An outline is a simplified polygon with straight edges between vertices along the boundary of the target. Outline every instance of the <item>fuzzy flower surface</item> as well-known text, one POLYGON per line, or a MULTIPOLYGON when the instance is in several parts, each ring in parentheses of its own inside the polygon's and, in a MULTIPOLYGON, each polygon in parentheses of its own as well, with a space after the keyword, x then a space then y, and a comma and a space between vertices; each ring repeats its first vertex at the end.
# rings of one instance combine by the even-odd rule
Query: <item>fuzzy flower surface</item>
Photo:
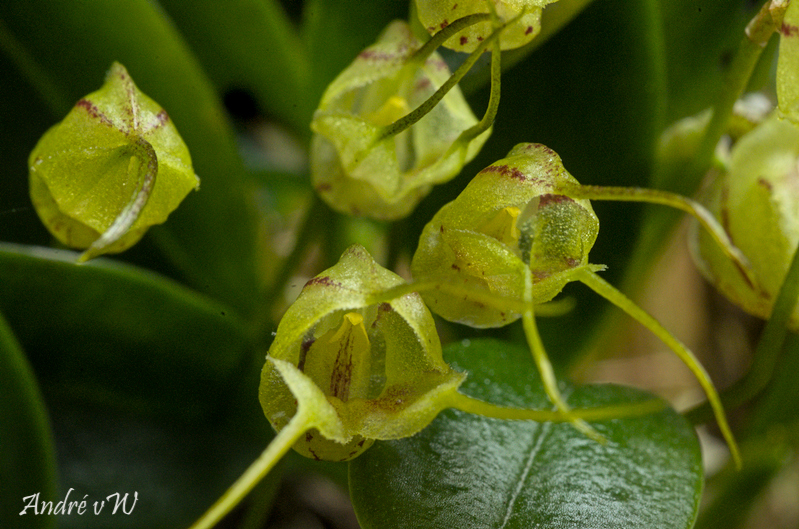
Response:
POLYGON ((588 265, 588 255, 598 235, 598 221, 588 200, 571 198, 565 194, 578 183, 566 170, 557 154, 545 145, 526 143, 515 146, 506 157, 480 171, 456 199, 443 207, 424 228, 411 268, 415 281, 442 284, 445 288, 426 291, 423 295, 431 310, 448 320, 476 327, 496 327, 505 325, 519 318, 521 313, 502 305, 501 298, 521 301, 527 269, 532 274, 534 303, 550 301, 570 279, 570 271, 588 265))

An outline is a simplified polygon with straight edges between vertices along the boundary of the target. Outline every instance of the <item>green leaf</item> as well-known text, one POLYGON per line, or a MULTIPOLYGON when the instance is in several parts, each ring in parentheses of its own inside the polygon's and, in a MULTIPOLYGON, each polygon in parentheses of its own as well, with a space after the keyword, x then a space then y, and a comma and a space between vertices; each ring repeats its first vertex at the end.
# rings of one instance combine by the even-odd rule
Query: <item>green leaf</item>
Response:
MULTIPOLYGON (((29 198, 28 179, 24 177, 29 153, 44 131, 54 123, 53 118, 44 102, 28 82, 20 76, 12 74, 17 69, 9 56, 0 51, 0 71, 5 72, 0 81, 0 114, 3 118, 0 122, 0 158, 3 162, 0 166, 0 181, 2 185, 0 196, 0 240, 13 242, 47 244, 52 237, 39 220, 29 198)), ((2 37, 3 27, 0 23, 0 48, 3 47, 2 37)))
MULTIPOLYGON (((53 416, 53 428, 57 436, 62 486, 57 499, 62 499, 70 487, 74 488, 69 499, 79 499, 88 494, 89 512, 83 516, 49 517, 57 519, 59 529, 184 529, 204 511, 263 449, 265 438, 242 435, 241 430, 223 422, 198 422, 189 424, 154 420, 139 413, 122 413, 94 407, 59 406, 58 415, 53 416), (130 515, 112 514, 112 502, 97 516, 91 512, 93 502, 104 499, 115 492, 130 494, 127 506, 129 511, 136 491, 139 499, 130 515)), ((261 483, 262 493, 258 500, 268 503, 280 480, 281 472, 273 472, 261 483)))
POLYGON ((74 265, 76 253, 0 243, 0 309, 5 312, 49 391, 121 405, 126 408, 140 406, 151 412, 165 412, 187 419, 218 409, 224 401, 219 395, 231 395, 229 388, 249 357, 252 346, 246 331, 233 311, 160 276, 104 259, 85 265, 74 265))
POLYGON ((764 3, 760 1, 739 2, 733 7, 727 2, 718 2, 687 0, 660 1, 664 38, 668 85, 668 122, 695 114, 713 104, 724 86, 725 78, 734 55, 744 34, 744 27, 764 3))
POLYGON ((0 519, 4 520, 3 526, 13 528, 54 528, 55 517, 35 516, 30 509, 25 517, 18 515, 26 503, 23 498, 39 493, 42 500, 52 500, 56 490, 55 458, 46 410, 34 374, 23 352, 6 320, 0 315, 0 385, 3 389, 3 401, 0 407, 0 482, 0 519))
POLYGON ((243 89, 252 94, 261 108, 294 128, 299 135, 306 137, 310 134, 309 125, 316 101, 306 96, 310 81, 311 69, 304 44, 277 0, 236 0, 221 2, 210 0, 187 2, 180 0, 160 0, 207 70, 208 74, 220 90, 243 89))
MULTIPOLYGON (((700 448, 691 426, 679 415, 670 409, 649 416, 591 424, 609 441, 604 445, 591 441, 568 425, 498 421, 447 410, 417 436, 399 441, 379 442, 349 465, 351 494, 360 522, 365 529, 381 527, 433 528, 446 527, 479 528, 545 527, 550 528, 690 528, 696 516, 703 480, 700 448)), ((518 406, 549 407, 527 351, 498 341, 473 340, 448 347, 448 359, 470 371, 462 390, 478 398, 518 406)), ((568 402, 576 408, 643 401, 652 397, 640 391, 616 386, 592 386, 573 389, 568 402)))
MULTIPOLYGON (((257 307, 252 291, 257 284, 254 265, 255 215, 244 180, 244 171, 231 129, 213 87, 195 58, 162 10, 149 0, 135 0, 127 2, 75 2, 71 0, 34 0, 1 4, 0 17, 24 54, 72 103, 98 87, 113 61, 123 62, 141 90, 165 108, 189 148, 195 170, 202 181, 201 191, 188 198, 164 225, 151 232, 160 247, 197 288, 235 306, 245 313, 255 311, 257 307)), ((52 108, 55 118, 61 119, 70 108, 52 108)), ((28 80, 37 86, 37 78, 28 80)))

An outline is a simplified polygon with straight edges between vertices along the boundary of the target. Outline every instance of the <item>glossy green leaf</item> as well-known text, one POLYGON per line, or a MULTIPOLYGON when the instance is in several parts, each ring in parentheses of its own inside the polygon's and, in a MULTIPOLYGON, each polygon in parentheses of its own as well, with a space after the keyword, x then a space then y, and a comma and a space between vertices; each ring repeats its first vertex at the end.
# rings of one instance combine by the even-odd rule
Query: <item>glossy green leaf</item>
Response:
POLYGON ((50 390, 125 407, 138 406, 155 413, 166 412, 188 419, 219 408, 231 394, 228 389, 238 375, 251 350, 249 338, 238 317, 229 307, 214 302, 160 276, 132 267, 101 259, 86 265, 75 265, 76 253, 4 244, 0 248, 0 309, 5 312, 41 378, 50 390))
MULTIPOLYGON (((202 181, 202 192, 191 195, 172 216, 167 224, 151 231, 160 247, 197 288, 247 312, 257 310, 252 292, 256 284, 254 258, 255 227, 252 204, 248 201, 243 168, 232 133, 218 98, 196 59, 163 11, 153 2, 142 0, 123 2, 75 2, 71 0, 35 0, 28 2, 6 2, 0 8, 0 17, 25 53, 73 103, 97 87, 114 60, 123 63, 141 90, 166 109, 189 148, 195 170, 202 181)), ((69 108, 53 108, 55 120, 68 113, 69 108)))
POLYGON ((30 511, 24 516, 19 516, 26 503, 23 498, 39 493, 42 499, 50 500, 55 497, 56 486, 55 457, 46 409, 34 374, 21 348, 8 324, 0 313, 0 385, 3 389, 4 398, 0 407, 0 502, 0 518, 3 522, 4 527, 34 529, 55 527, 55 517, 37 516, 30 511))
MULTIPOLYGON (((447 411, 416 436, 398 441, 380 442, 350 464, 351 495, 361 524, 366 529, 388 527, 427 528, 453 527, 472 528, 625 528, 690 528, 696 516, 703 478, 699 444, 691 426, 676 412, 668 410, 648 416, 592 424, 609 441, 604 445, 591 441, 568 425, 499 421, 447 411)), ((448 347, 447 358, 470 372, 462 390, 482 399, 545 408, 548 404, 526 350, 496 341, 473 340, 448 347)), ((640 401, 652 397, 638 390, 614 386, 587 386, 568 391, 571 406, 596 406, 640 401)))

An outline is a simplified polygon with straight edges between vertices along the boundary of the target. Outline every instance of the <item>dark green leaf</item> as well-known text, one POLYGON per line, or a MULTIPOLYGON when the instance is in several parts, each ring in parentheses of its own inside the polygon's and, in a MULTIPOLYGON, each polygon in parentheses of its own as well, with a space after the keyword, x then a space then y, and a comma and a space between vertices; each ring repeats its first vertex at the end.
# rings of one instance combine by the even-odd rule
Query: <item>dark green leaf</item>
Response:
MULTIPOLYGON (((62 406, 53 420, 53 428, 56 435, 62 486, 57 499, 62 499, 69 488, 74 488, 69 499, 80 499, 87 494, 90 510, 94 501, 105 500, 107 496, 116 492, 129 494, 127 509, 132 507, 134 492, 138 493, 138 500, 130 515, 113 514, 113 503, 107 503, 100 515, 57 516, 59 529, 107 529, 112 528, 185 529, 202 514, 261 452, 269 437, 255 438, 225 424, 213 423, 196 423, 188 424, 153 420, 135 413, 119 413, 96 407, 62 406)), ((266 490, 261 498, 268 503, 280 480, 281 472, 275 471, 261 483, 266 490)))
MULTIPOLYGON (((703 477, 699 445, 691 426, 674 411, 668 410, 649 416, 595 423, 595 428, 609 440, 605 446, 589 440, 570 426, 486 419, 452 411, 445 412, 420 434, 405 440, 378 443, 350 464, 351 493, 360 522, 365 529, 386 527, 423 528, 457 527, 462 528, 639 528, 691 528, 696 515, 703 477)), ((486 400, 519 406, 544 407, 548 405, 527 351, 500 342, 483 340, 449 347, 445 356, 470 372, 463 391, 486 400)), ((652 397, 640 391, 616 386, 589 386, 570 391, 569 403, 578 408, 643 401, 652 397)))
POLYGON ((228 389, 250 356, 251 346, 247 333, 232 310, 152 273, 104 259, 85 265, 74 265, 76 253, 4 244, 0 248, 0 305, 30 355, 31 361, 50 391, 63 390, 70 396, 80 394, 89 399, 112 403, 118 401, 126 407, 139 406, 154 412, 167 411, 187 419, 217 409, 231 393, 228 389))
POLYGON ((724 2, 701 0, 670 0, 662 3, 661 9, 666 49, 668 89, 669 94, 668 117, 669 122, 697 113, 713 104, 723 87, 724 76, 744 34, 744 28, 764 2, 743 0, 724 2))
POLYGON ((39 219, 31 203, 28 190, 27 161, 30 151, 36 143, 44 130, 53 124, 52 117, 46 104, 26 80, 15 74, 16 66, 7 55, 0 51, 0 71, 5 73, 0 78, 0 113, 3 117, 0 123, 0 181, 2 188, 0 195, 0 240, 13 242, 46 244, 51 240, 51 236, 39 219))
POLYGON ((3 389, 3 401, 0 407, 0 487, 0 517, 4 527, 37 529, 54 527, 55 517, 34 515, 34 509, 29 509, 24 517, 19 514, 30 501, 22 499, 38 493, 41 501, 52 500, 56 490, 55 458, 46 410, 35 377, 25 356, 4 318, 0 313, 0 385, 3 389))
POLYGON ((240 89, 253 95, 261 109, 293 127, 298 134, 305 137, 310 134, 309 124, 316 102, 307 96, 311 73, 305 46, 277 0, 238 0, 222 2, 207 0, 187 2, 180 0, 161 0, 161 4, 165 7, 202 62, 211 78, 221 90, 240 89))

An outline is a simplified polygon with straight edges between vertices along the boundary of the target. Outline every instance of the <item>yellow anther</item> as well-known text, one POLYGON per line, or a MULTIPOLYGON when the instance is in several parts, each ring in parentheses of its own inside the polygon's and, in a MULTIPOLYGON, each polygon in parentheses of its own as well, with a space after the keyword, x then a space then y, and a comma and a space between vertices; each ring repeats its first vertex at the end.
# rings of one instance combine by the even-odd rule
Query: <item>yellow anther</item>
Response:
POLYGON ((483 227, 480 231, 485 234, 495 238, 506 245, 513 247, 517 247, 520 236, 520 233, 517 226, 517 222, 521 212, 519 208, 511 206, 504 208, 486 224, 483 227))
POLYGON ((409 113, 410 108, 405 98, 396 95, 390 97, 379 109, 369 114, 368 119, 374 124, 378 126, 388 126, 409 113))

